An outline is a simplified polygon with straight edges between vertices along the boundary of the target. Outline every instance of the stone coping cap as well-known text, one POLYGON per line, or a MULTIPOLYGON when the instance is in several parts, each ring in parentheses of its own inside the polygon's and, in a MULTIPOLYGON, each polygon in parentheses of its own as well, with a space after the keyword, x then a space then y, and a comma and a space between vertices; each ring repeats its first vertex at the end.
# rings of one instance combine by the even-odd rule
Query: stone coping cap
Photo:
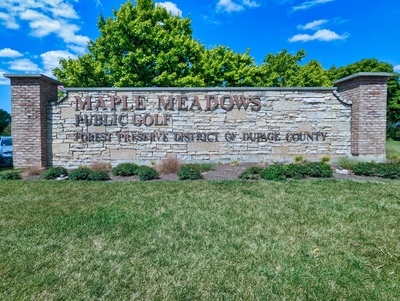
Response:
POLYGON ((383 72, 359 72, 343 78, 339 79, 335 81, 334 82, 335 85, 342 82, 351 80, 358 77, 390 77, 395 75, 395 73, 383 72))
POLYGON ((53 78, 47 76, 42 74, 4 74, 3 76, 10 79, 15 78, 28 78, 43 79, 51 82, 57 85, 62 85, 62 83, 53 78))
POLYGON ((65 88, 68 92, 85 91, 135 91, 144 92, 149 91, 184 92, 190 92, 195 91, 199 92, 220 91, 333 91, 337 88, 333 87, 91 87, 82 87, 80 88, 73 87, 69 88, 65 88))

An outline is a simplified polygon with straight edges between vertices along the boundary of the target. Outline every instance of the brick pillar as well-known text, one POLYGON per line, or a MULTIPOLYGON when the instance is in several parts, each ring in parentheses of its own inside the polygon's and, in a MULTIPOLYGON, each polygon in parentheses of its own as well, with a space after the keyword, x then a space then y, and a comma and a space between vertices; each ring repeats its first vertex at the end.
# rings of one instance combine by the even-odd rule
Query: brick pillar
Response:
POLYGON ((11 96, 12 122, 11 126, 13 141, 13 161, 14 167, 21 168, 33 166, 47 167, 48 163, 47 156, 47 120, 46 107, 48 102, 57 100, 57 95, 59 82, 44 75, 22 75, 6 74, 5 77, 10 78, 11 82, 11 96))
POLYGON ((359 157, 360 160, 374 160, 378 162, 382 162, 386 160, 386 119, 387 97, 387 79, 394 74, 388 73, 371 73, 361 72, 341 79, 334 82, 341 97, 352 102, 351 119, 351 152, 353 156, 359 157))

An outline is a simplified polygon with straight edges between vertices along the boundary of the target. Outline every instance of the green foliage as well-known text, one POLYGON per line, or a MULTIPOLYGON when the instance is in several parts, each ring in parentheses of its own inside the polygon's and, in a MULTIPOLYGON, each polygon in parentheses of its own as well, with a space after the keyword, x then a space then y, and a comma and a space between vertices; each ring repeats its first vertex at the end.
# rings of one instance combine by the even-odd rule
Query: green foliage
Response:
POLYGON ((202 63, 201 72, 204 79, 204 85, 214 87, 218 86, 221 87, 255 86, 257 83, 257 67, 253 59, 249 54, 249 49, 244 54, 234 53, 229 47, 223 46, 215 46, 215 47, 204 52, 202 63))
POLYGON ((20 180, 21 178, 21 176, 19 172, 15 171, 6 171, 8 172, 1 173, 0 176, 0 180, 20 180))
POLYGON ((212 170, 213 166, 213 164, 211 163, 199 163, 198 165, 202 173, 203 172, 204 172, 212 170))
POLYGON ((5 136, 9 136, 13 135, 11 133, 11 124, 8 124, 4 129, 1 135, 5 136))
POLYGON ((302 179, 308 177, 325 178, 329 178, 333 176, 333 172, 331 166, 324 162, 310 162, 302 161, 298 163, 293 163, 285 165, 281 164, 274 164, 264 168, 254 166, 247 169, 239 175, 239 179, 252 180, 256 180, 262 178, 268 180, 282 181, 288 178, 298 179, 302 179))
POLYGON ((268 180, 272 180, 279 181, 286 180, 286 170, 285 165, 281 164, 275 164, 268 166, 269 167, 263 169, 260 174, 262 178, 268 180))
POLYGON ((301 179, 306 177, 307 175, 308 168, 308 164, 302 162, 300 163, 293 163, 285 165, 284 166, 284 171, 286 178, 301 179))
POLYGON ((90 175, 89 176, 88 180, 93 181, 106 181, 110 180, 110 177, 108 173, 104 171, 100 170, 96 171, 91 171, 90 175))
POLYGON ((11 115, 6 111, 2 109, 0 109, 0 135, 9 136, 11 133, 11 128, 9 127, 11 123, 11 115))
POLYGON ((159 174, 158 173, 154 168, 147 166, 140 166, 137 174, 138 176, 141 181, 145 181, 157 179, 159 178, 159 174))
POLYGON ((385 178, 396 179, 400 178, 400 162, 381 163, 371 162, 359 162, 354 166, 352 170, 356 175, 367 176, 375 176, 385 178))
POLYGON ((163 7, 159 5, 155 6, 152 0, 137 1, 136 7, 129 0, 115 11, 113 17, 105 19, 101 17, 98 24, 100 35, 95 41, 90 41, 88 47, 89 53, 76 59, 60 60, 61 67, 55 69, 54 74, 67 86, 93 86, 94 81, 101 82, 96 86, 114 86, 119 87, 130 86, 134 87, 149 86, 200 86, 204 85, 202 81, 196 74, 201 57, 204 50, 203 46, 192 38, 191 22, 189 18, 182 18, 178 16, 174 16, 163 7))
POLYGON ((338 159, 338 164, 341 168, 349 170, 352 170, 353 168, 358 162, 356 159, 346 157, 342 157, 338 159))
POLYGON ((140 166, 134 163, 122 163, 120 164, 119 164, 115 167, 112 170, 113 175, 118 176, 126 177, 129 176, 137 175, 139 167, 140 166))
POLYGON ((261 179, 261 175, 260 174, 263 170, 263 168, 261 167, 256 166, 252 166, 243 171, 241 174, 239 174, 238 178, 242 180, 257 180, 261 179))
POLYGON ((52 168, 51 168, 42 173, 39 178, 41 179, 50 180, 55 179, 61 176, 62 175, 68 175, 68 174, 67 170, 63 167, 54 167, 52 168))
POLYGON ((324 162, 310 162, 306 164, 306 175, 310 177, 321 178, 329 178, 333 176, 333 172, 331 166, 328 164, 324 162))
POLYGON ((179 180, 194 180, 203 179, 203 176, 201 172, 200 166, 197 164, 183 164, 185 165, 181 165, 180 169, 177 175, 178 175, 179 180))
POLYGON ((73 170, 69 173, 69 178, 70 180, 79 181, 84 181, 89 180, 89 179, 91 172, 90 168, 83 166, 82 166, 77 169, 73 170))

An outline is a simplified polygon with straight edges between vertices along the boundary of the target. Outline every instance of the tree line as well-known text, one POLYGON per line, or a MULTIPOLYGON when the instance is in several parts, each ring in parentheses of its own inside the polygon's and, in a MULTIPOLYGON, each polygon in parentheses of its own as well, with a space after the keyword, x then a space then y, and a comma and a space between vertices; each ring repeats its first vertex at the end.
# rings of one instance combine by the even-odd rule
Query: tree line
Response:
MULTIPOLYGON (((276 54, 267 54, 258 66, 248 50, 244 53, 236 53, 227 46, 215 46, 209 49, 192 37, 191 19, 170 14, 165 8, 155 4, 153 0, 136 0, 136 6, 129 0, 118 9, 113 11, 113 17, 107 18, 100 16, 98 22, 100 34, 97 39, 88 43, 88 52, 76 59, 60 59, 60 66, 53 71, 58 80, 68 87, 201 87, 306 87, 333 86, 333 81, 358 72, 394 72, 391 64, 373 59, 365 59, 343 67, 323 68, 320 62, 314 60, 301 64, 307 53, 303 49, 293 54, 284 49, 276 54)), ((388 134, 396 136, 390 130, 400 131, 398 124, 400 119, 400 89, 399 74, 396 74, 388 80, 388 134)))

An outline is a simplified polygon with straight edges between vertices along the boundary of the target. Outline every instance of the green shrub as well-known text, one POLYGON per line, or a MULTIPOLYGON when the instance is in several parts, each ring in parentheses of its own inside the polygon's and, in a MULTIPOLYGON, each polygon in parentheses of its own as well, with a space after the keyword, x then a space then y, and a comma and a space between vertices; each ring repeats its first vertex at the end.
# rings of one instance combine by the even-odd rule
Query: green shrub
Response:
POLYGON ((154 168, 147 166, 143 166, 140 166, 137 173, 138 176, 141 181, 146 181, 156 179, 160 178, 158 173, 154 168))
POLYGON ((7 171, 9 172, 5 172, 1 174, 0 175, 0 180, 20 180, 21 178, 21 176, 19 172, 13 171, 7 171))
POLYGON ((353 167, 353 171, 356 175, 367 176, 375 176, 385 178, 396 179, 400 178, 400 163, 398 162, 381 163, 369 162, 359 162, 353 167))
POLYGON ((40 179, 50 180, 55 179, 61 176, 62 175, 68 175, 68 174, 67 170, 63 167, 54 167, 47 170, 40 175, 40 179))
POLYGON ((139 165, 138 165, 134 163, 121 163, 112 169, 112 171, 113 175, 118 176, 126 177, 129 176, 137 175, 138 173, 139 165))
POLYGON ((310 162, 309 164, 308 162, 306 166, 307 170, 307 175, 311 177, 322 178, 329 178, 333 176, 333 172, 331 166, 328 164, 324 162, 310 162))
POLYGON ((294 163, 289 164, 284 166, 284 171, 285 175, 287 178, 300 179, 305 178, 307 175, 307 164, 309 163, 304 163, 307 161, 302 161, 298 164, 294 163))
POLYGON ((359 162, 355 165, 354 165, 352 169, 353 171, 356 175, 367 176, 375 176, 377 173, 377 164, 373 162, 359 162))
POLYGON ((381 163, 377 165, 377 176, 384 178, 386 178, 395 179, 400 178, 400 163, 381 163))
POLYGON ((69 178, 70 180, 79 181, 84 181, 89 180, 89 175, 90 177, 91 172, 90 168, 82 166, 77 169, 73 170, 69 173, 69 178))
POLYGON ((279 164, 273 164, 275 165, 271 165, 266 168, 262 170, 260 174, 262 178, 268 180, 272 180, 279 181, 286 180, 286 174, 285 165, 279 164))
POLYGON ((260 175, 264 168, 256 166, 252 166, 243 171, 241 174, 239 174, 238 178, 244 180, 257 180, 261 179, 261 175, 260 175))
POLYGON ((177 175, 178 175, 179 180, 194 180, 203 179, 203 174, 202 176, 201 170, 198 164, 184 164, 186 165, 181 165, 180 169, 177 175))
POLYGON ((92 171, 89 176, 89 180, 92 181, 106 181, 110 180, 110 177, 108 173, 104 171, 99 170, 97 171, 92 171))

